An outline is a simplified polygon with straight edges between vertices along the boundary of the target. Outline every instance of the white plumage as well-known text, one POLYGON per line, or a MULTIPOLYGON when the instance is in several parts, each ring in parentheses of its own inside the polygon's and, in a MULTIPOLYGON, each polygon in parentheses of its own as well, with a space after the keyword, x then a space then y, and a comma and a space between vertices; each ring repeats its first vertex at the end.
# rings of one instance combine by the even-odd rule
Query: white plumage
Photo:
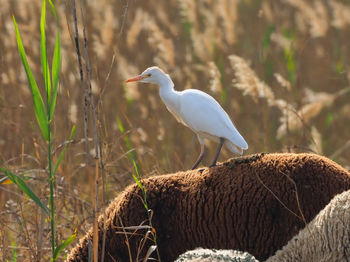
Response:
POLYGON ((210 166, 215 166, 223 143, 231 152, 242 155, 244 150, 248 149, 248 145, 236 128, 228 115, 214 98, 202 91, 194 89, 190 89, 182 91, 175 91, 174 84, 169 76, 163 72, 159 67, 150 67, 141 74, 135 77, 126 80, 126 82, 131 82, 138 81, 146 83, 154 83, 160 86, 159 92, 162 100, 170 112, 174 115, 176 119, 196 133, 201 147, 201 152, 197 160, 192 169, 196 168, 204 156, 205 150, 204 143, 204 139, 215 141, 220 143, 213 162, 210 166))

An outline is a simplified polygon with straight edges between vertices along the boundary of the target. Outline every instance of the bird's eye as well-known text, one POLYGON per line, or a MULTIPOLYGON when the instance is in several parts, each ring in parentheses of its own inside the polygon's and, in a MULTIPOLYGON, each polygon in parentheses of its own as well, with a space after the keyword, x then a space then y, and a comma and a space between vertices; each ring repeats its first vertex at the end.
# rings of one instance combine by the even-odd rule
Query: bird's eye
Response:
POLYGON ((148 76, 146 77, 151 77, 153 75, 150 73, 146 75, 148 76))

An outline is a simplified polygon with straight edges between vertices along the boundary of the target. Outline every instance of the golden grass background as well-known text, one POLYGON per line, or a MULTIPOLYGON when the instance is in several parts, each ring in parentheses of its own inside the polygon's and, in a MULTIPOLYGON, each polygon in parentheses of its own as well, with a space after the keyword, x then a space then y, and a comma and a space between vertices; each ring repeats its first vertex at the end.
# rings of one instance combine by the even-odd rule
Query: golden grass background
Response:
MULTIPOLYGON (((177 0, 161 1, 91 0, 77 2, 80 31, 86 25, 92 76, 92 88, 99 115, 103 147, 103 158, 106 174, 106 201, 110 200, 128 184, 132 182, 133 165, 130 159, 130 150, 137 153, 137 161, 144 176, 173 172, 190 168, 199 153, 197 138, 189 129, 176 122, 159 99, 157 87, 144 84, 124 84, 125 79, 140 73, 149 66, 157 65, 170 74, 177 90, 192 88, 200 89, 214 96, 229 114, 250 146, 247 153, 288 151, 293 152, 310 151, 327 156, 346 167, 350 167, 350 67, 350 3, 345 0, 268 0, 264 1, 250 0, 177 0), (118 127, 118 117, 124 128, 123 134, 118 127)), ((40 38, 39 27, 41 0, 0 0, 0 120, 0 165, 32 178, 27 182, 44 201, 48 191, 46 168, 45 143, 41 137, 35 118, 28 84, 17 50, 12 14, 16 16, 31 67, 39 85, 42 86, 39 43, 40 38)), ((62 65, 59 94, 54 122, 54 147, 58 148, 68 137, 73 124, 77 124, 77 134, 65 157, 58 174, 56 187, 57 223, 57 242, 61 242, 77 229, 78 236, 82 236, 91 223, 90 190, 85 162, 83 119, 83 96, 75 48, 71 0, 56 0, 55 4, 60 18, 62 49, 62 65)), ((0 260, 11 259, 17 251, 18 261, 46 260, 49 253, 49 228, 41 217, 41 211, 13 185, 0 185, 0 260)), ((48 15, 48 44, 52 52, 55 30, 54 20, 48 15)), ((209 150, 203 164, 207 165, 213 156, 216 144, 209 144, 209 150)), ((223 161, 232 156, 224 149, 219 160, 223 161)))

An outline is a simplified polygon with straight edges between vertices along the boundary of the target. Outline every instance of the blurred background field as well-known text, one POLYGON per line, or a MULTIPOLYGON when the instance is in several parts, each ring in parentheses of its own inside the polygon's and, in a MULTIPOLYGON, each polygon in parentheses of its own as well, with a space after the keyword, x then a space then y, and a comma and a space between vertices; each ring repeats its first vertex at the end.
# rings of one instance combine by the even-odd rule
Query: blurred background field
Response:
MULTIPOLYGON (((99 118, 105 176, 105 205, 133 180, 134 167, 131 160, 135 158, 143 177, 189 169, 199 153, 197 138, 189 129, 176 122, 160 100, 157 87, 144 84, 125 84, 124 80, 141 72, 149 66, 157 65, 170 74, 178 90, 193 88, 201 89, 216 98, 231 117, 249 145, 248 154, 260 152, 313 152, 324 155, 349 168, 350 164, 350 44, 350 2, 345 0, 201 0, 136 1, 130 0, 90 0, 77 2, 79 27, 86 27, 92 78, 92 91, 99 118)), ((12 18, 15 14, 32 70, 40 86, 42 86, 39 43, 40 39, 39 29, 41 0, 0 0, 0 120, 0 164, 19 174, 26 174, 29 178, 28 183, 44 201, 48 194, 46 148, 35 119, 27 79, 18 54, 12 18)), ((76 229, 79 238, 91 226, 91 204, 89 178, 85 165, 83 95, 74 42, 74 30, 71 0, 55 0, 60 20, 62 48, 62 66, 59 92, 53 126, 54 146, 60 152, 60 145, 68 139, 72 125, 77 124, 77 133, 64 158, 56 179, 57 241, 65 239, 76 229)), ((5 261, 17 257, 17 261, 45 261, 49 253, 49 229, 41 215, 41 210, 11 184, 0 185, 0 260, 5 261)), ((55 20, 49 15, 47 41, 52 54, 55 38, 55 20)), ((216 145, 208 143, 209 151, 202 164, 208 165, 214 154, 216 145)), ((223 161, 233 156, 224 150, 218 160, 223 161)))

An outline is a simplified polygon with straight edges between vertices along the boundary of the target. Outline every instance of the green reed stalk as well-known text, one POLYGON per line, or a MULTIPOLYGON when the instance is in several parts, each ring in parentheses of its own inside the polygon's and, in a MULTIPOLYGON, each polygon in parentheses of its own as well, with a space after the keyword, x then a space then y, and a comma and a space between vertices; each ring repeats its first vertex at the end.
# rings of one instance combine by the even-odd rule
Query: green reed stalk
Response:
MULTIPOLYGON (((48 164, 49 174, 50 194, 49 198, 51 215, 50 221, 51 229, 51 238, 52 256, 54 257, 55 249, 55 223, 54 194, 54 176, 52 172, 52 163, 51 134, 50 136, 51 126, 49 122, 48 126, 48 130, 49 134, 48 139, 48 164)), ((53 261, 55 261, 55 260, 53 257, 53 261)))
POLYGON ((58 84, 60 71, 61 61, 59 29, 58 15, 54 6, 51 0, 47 0, 51 7, 52 12, 56 18, 57 28, 56 40, 53 54, 51 72, 50 71, 47 55, 47 48, 45 27, 46 21, 46 0, 43 0, 40 24, 40 48, 42 71, 44 79, 46 99, 46 107, 27 60, 26 55, 15 18, 13 17, 16 33, 16 37, 20 56, 26 72, 33 101, 34 109, 37 120, 42 134, 47 144, 47 149, 49 181, 49 186, 50 190, 49 197, 49 210, 40 200, 20 176, 15 175, 5 168, 0 168, 1 171, 39 206, 44 210, 49 217, 51 233, 51 246, 52 256, 51 261, 55 261, 58 257, 61 251, 74 240, 76 234, 75 232, 67 239, 57 246, 55 242, 55 217, 54 194, 55 175, 64 155, 67 145, 71 142, 75 132, 75 125, 72 129, 70 139, 60 154, 54 168, 53 169, 52 150, 51 123, 53 118, 58 90, 58 84))

